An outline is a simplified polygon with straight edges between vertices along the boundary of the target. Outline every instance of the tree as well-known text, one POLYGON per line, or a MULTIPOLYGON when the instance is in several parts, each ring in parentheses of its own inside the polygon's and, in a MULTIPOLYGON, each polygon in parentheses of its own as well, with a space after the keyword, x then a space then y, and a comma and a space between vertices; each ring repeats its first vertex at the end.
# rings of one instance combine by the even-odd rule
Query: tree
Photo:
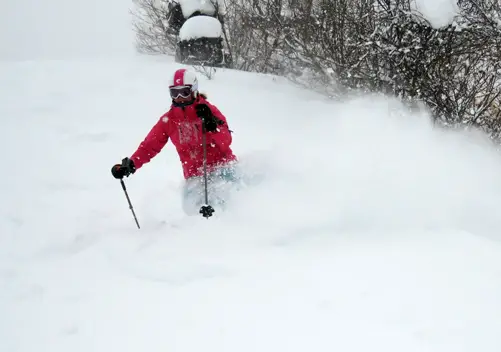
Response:
MULTIPOLYGON (((501 3, 497 0, 458 0, 459 13, 451 24, 440 28, 434 28, 413 6, 413 0, 226 0, 225 23, 228 43, 233 55, 234 69, 283 75, 297 83, 332 97, 337 97, 354 92, 381 92, 394 95, 413 106, 417 103, 423 103, 429 107, 437 123, 449 126, 476 126, 488 131, 495 138, 501 138, 501 3)), ((152 6, 154 0, 134 0, 147 5, 151 35, 143 35, 142 48, 169 48, 168 30, 164 30, 166 14, 152 6), (151 45, 152 40, 159 45, 151 45)))

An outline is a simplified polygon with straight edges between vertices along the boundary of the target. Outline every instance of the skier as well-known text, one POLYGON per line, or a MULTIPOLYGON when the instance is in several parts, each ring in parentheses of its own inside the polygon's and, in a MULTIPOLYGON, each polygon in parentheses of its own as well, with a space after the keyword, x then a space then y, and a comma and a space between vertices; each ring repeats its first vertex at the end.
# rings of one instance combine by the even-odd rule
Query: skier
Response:
POLYGON ((172 77, 169 86, 172 103, 170 110, 163 114, 133 154, 123 159, 121 164, 114 164, 111 171, 114 178, 121 179, 135 173, 140 168, 158 154, 170 139, 175 146, 181 162, 185 180, 183 192, 183 209, 187 214, 192 215, 199 212, 208 216, 212 215, 213 208, 205 204, 204 158, 206 158, 207 182, 213 204, 224 205, 228 185, 237 181, 236 163, 237 159, 231 149, 232 137, 225 117, 217 107, 207 101, 207 96, 198 92, 198 81, 194 71, 183 69, 177 69, 172 77), (206 154, 204 157, 203 142, 203 136, 206 141, 206 154), (205 214, 203 209, 211 213, 205 214))

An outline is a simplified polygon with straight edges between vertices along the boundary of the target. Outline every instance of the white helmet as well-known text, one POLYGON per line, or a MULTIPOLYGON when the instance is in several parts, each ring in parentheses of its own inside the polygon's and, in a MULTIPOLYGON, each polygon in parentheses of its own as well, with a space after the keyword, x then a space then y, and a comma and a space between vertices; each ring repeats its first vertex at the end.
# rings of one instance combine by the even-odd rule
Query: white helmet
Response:
POLYGON ((189 86, 191 87, 191 91, 196 95, 198 91, 198 81, 196 75, 193 71, 185 69, 177 69, 174 73, 171 79, 169 87, 170 88, 174 87, 189 86))

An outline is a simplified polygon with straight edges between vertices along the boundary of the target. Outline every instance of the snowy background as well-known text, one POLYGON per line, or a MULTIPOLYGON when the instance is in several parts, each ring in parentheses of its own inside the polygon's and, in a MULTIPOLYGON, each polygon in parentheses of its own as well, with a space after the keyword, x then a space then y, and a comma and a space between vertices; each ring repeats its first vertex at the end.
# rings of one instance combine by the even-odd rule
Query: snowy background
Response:
POLYGON ((54 22, 79 8, 77 2, 66 12, 55 2, 47 2, 35 21, 19 26, 20 13, 0 22, 13 30, 2 30, 2 62, 0 66, 0 140, 4 165, 0 185, 0 350, 9 352, 48 351, 335 351, 499 351, 501 347, 501 234, 501 164, 498 154, 481 135, 434 130, 425 114, 410 115, 391 99, 370 95, 335 104, 275 77, 219 69, 212 81, 200 76, 200 87, 227 117, 234 134, 234 149, 247 172, 260 182, 234 195, 231 208, 210 219, 184 217, 180 203, 181 169, 172 144, 126 182, 143 229, 137 231, 119 183, 110 175, 110 166, 131 154, 169 104, 167 76, 180 66, 171 59, 136 57, 128 45, 127 6, 115 4, 112 17, 87 12, 93 30, 103 29, 102 36, 81 33, 81 46, 62 45, 63 33, 37 32, 40 24, 54 22), (116 45, 106 45, 112 35, 116 45))

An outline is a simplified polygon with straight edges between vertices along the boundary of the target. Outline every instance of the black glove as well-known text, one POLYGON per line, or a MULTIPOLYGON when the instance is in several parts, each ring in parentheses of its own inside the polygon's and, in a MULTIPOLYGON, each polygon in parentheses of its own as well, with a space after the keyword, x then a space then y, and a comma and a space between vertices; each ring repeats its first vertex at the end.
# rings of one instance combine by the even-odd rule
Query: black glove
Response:
POLYGON ((113 176, 117 179, 121 179, 125 176, 128 176, 127 177, 131 174, 133 174, 136 170, 134 163, 132 160, 126 157, 122 160, 122 164, 116 164, 112 167, 111 171, 113 176))
POLYGON ((198 117, 202 119, 204 126, 206 131, 210 132, 214 132, 216 131, 218 126, 224 124, 224 122, 213 115, 213 114, 208 105, 204 104, 199 104, 195 106, 196 113, 198 117))

